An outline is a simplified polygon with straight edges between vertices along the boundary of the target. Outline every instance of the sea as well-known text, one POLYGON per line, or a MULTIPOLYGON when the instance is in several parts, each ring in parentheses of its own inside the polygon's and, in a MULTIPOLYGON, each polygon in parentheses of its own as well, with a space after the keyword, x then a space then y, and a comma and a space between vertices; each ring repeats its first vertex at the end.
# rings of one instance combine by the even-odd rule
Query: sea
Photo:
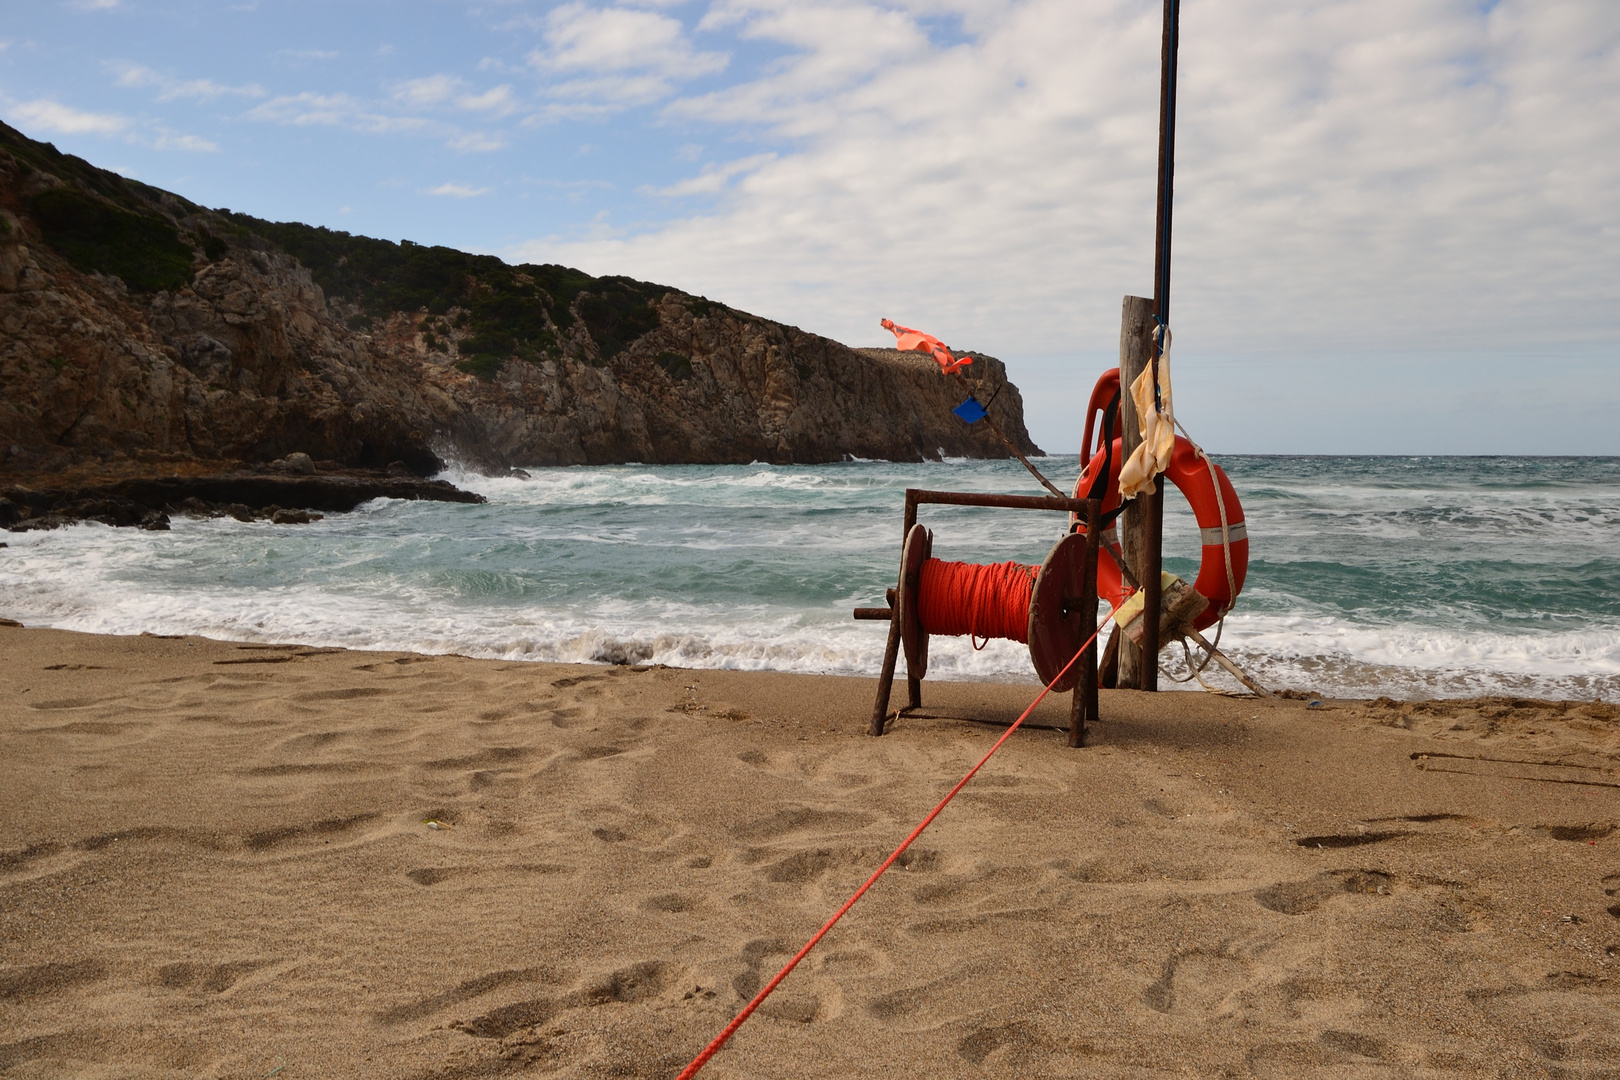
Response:
MULTIPOLYGON (((881 666, 887 624, 852 620, 854 606, 879 606, 897 574, 905 488, 1042 495, 1034 480, 1014 461, 951 460, 913 463, 859 461, 813 466, 612 466, 530 469, 526 477, 492 478, 452 469, 443 478, 488 497, 483 505, 377 500, 306 526, 175 516, 169 533, 88 525, 8 535, 0 559, 0 614, 34 625, 108 634, 197 634, 212 638, 537 661, 637 664, 874 676, 881 666)), ((1219 456, 1243 503, 1252 547, 1246 588, 1221 630, 1220 648, 1264 686, 1326 697, 1438 698, 1489 695, 1620 701, 1620 458, 1219 456)), ((934 555, 967 562, 1040 562, 1068 525, 1062 514, 923 506, 920 520, 934 531, 934 555)), ((928 679, 1036 682, 1025 645, 933 638, 928 679)), ((1185 503, 1171 490, 1165 522, 1166 568, 1191 580, 1198 570, 1198 532, 1185 503)), ((1167 687, 1201 690, 1178 646, 1163 653, 1167 687)), ((1035 460, 1061 487, 1073 485, 1078 459, 1059 455, 1035 460)), ((1237 684, 1212 666, 1201 677, 1217 689, 1237 684)))

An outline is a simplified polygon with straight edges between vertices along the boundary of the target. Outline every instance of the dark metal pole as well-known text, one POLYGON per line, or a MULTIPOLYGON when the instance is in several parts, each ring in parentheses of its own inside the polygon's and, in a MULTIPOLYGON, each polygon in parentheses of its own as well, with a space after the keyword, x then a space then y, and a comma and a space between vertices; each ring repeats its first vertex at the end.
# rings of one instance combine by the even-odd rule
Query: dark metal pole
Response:
MULTIPOLYGON (((1164 0, 1163 36, 1161 50, 1161 95, 1155 255, 1155 312, 1160 329, 1169 325, 1169 314, 1177 63, 1179 36, 1179 0, 1164 0)), ((1161 478, 1148 496, 1147 556, 1141 569, 1144 598, 1141 687, 1145 690, 1157 690, 1162 553, 1163 483, 1161 478)), ((1156 333, 1152 355, 1152 378, 1157 395, 1162 338, 1156 333)))

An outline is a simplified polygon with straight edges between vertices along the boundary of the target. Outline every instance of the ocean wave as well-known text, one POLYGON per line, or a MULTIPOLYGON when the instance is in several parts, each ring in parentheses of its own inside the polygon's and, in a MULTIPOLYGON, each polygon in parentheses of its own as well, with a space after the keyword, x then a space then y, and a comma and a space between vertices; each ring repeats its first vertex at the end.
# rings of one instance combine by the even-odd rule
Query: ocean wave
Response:
MULTIPOLYGON (((1014 462, 957 461, 925 464, 858 463, 824 466, 622 466, 533 470, 528 479, 448 475, 491 499, 478 506, 381 500, 304 527, 175 517, 171 534, 89 525, 12 536, 0 557, 0 613, 36 625, 109 633, 196 633, 218 638, 494 657, 875 675, 882 660, 884 626, 850 620, 850 607, 880 604, 897 571, 904 488, 1027 492, 1033 484, 1014 462)), ((1520 499, 1493 489, 1492 470, 1476 462, 1419 462, 1444 483, 1411 471, 1411 487, 1392 493, 1378 486, 1409 464, 1238 459, 1229 468, 1249 513, 1254 558, 1240 607, 1227 622, 1222 646, 1265 683, 1331 695, 1417 697, 1497 693, 1590 698, 1620 696, 1620 469, 1607 462, 1552 469, 1574 494, 1520 499)), ((924 506, 919 518, 935 531, 935 556, 973 562, 1040 561, 1066 526, 1060 515, 924 506)), ((975 651, 966 639, 934 639, 929 678, 1033 681, 1027 649, 1002 640, 975 651)), ((1166 520, 1167 566, 1190 576, 1201 554, 1193 521, 1172 502, 1166 520)), ((1078 463, 1072 457, 1042 464, 1057 477, 1078 463)), ((1174 649, 1165 664, 1183 675, 1174 649)))

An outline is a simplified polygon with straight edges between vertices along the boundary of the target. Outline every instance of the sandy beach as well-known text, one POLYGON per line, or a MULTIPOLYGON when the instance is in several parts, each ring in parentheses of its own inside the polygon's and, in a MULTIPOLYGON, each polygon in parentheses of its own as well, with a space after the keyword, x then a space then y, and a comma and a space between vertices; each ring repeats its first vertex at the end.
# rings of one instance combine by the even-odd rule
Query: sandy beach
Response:
MULTIPOLYGON (((0 1074, 19 1077, 673 1077, 987 748, 1035 691, 1022 684, 925 683, 925 708, 878 741, 864 735, 872 680, 655 668, 563 666, 152 637, 112 637, 0 627, 0 1074)), ((1432 703, 1262 701, 1182 693, 1105 692, 1090 748, 1070 751, 1053 729, 1022 730, 704 1072, 718 1077, 1616 1076, 1620 1059, 1620 707, 1501 699, 1432 703)), ((1032 723, 1063 724, 1067 698, 1043 704, 1032 723)))

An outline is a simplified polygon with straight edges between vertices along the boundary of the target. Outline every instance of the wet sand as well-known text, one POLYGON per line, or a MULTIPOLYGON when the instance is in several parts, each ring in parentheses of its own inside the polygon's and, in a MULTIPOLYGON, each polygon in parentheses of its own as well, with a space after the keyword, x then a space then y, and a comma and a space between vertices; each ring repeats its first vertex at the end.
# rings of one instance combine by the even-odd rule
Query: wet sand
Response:
MULTIPOLYGON (((925 683, 925 708, 876 741, 864 735, 872 680, 751 673, 565 666, 0 628, 0 1073, 8 1077, 673 1077, 992 743, 1034 692, 1029 686, 925 683)), ((1620 707, 1507 700, 1419 703, 1261 701, 1183 693, 1105 692, 1090 748, 1070 751, 1056 730, 1021 731, 703 1073, 719 1077, 1262 1077, 1614 1077, 1620 1057, 1620 707)), ((1034 723, 1066 723, 1064 698, 1044 704, 1034 723)))

